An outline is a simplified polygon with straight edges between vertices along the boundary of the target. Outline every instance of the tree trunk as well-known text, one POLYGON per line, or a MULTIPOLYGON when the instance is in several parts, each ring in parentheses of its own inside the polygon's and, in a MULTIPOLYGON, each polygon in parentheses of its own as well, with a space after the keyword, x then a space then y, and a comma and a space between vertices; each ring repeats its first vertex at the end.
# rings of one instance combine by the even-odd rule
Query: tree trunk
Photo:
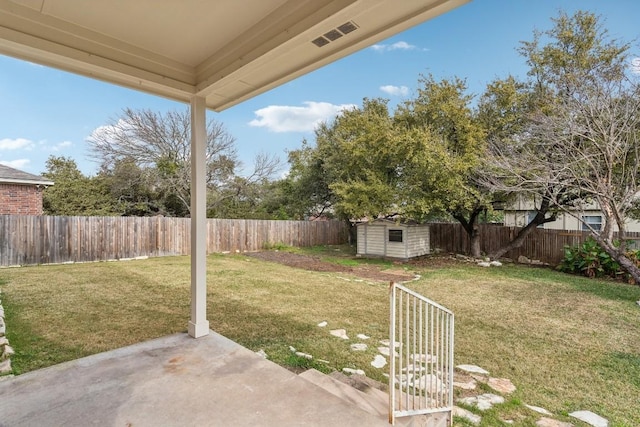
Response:
POLYGON ((500 258, 506 253, 521 246, 528 235, 540 225, 554 221, 558 215, 554 214, 547 218, 546 215, 549 209, 550 203, 548 199, 544 198, 541 205, 532 221, 519 231, 515 238, 506 244, 489 254, 489 258, 494 259, 500 258))
POLYGON ((459 221, 468 235, 470 243, 470 256, 477 258, 481 257, 481 242, 479 228, 477 221, 480 214, 485 208, 481 206, 477 206, 470 214, 468 221, 462 213, 452 213, 452 216, 459 221))
POLYGON ((347 226, 348 232, 348 242, 349 246, 351 246, 355 244, 357 244, 357 229, 354 223, 353 223, 348 219, 345 220, 347 226))
POLYGON ((477 222, 473 227, 472 231, 470 235, 470 255, 475 258, 481 258, 481 242, 479 228, 477 222))
POLYGON ((597 234, 591 233, 598 243, 620 266, 627 273, 634 279, 636 285, 640 285, 640 268, 636 265, 634 261, 627 257, 625 253, 621 252, 618 248, 614 246, 612 241, 608 240, 597 234))

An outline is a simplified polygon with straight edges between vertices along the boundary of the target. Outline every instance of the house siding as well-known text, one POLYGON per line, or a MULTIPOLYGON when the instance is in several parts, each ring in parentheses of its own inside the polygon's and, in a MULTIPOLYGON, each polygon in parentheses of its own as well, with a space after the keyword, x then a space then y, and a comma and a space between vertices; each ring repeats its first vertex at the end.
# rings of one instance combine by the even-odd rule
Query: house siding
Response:
MULTIPOLYGON (((530 212, 534 212, 536 208, 540 203, 529 198, 521 197, 517 197, 513 202, 505 207, 504 214, 504 225, 510 227, 524 227, 528 224, 529 218, 528 216, 530 212)), ((561 230, 578 231, 582 230, 582 224, 578 218, 566 213, 559 213, 556 220, 544 224, 539 228, 554 230, 561 230)), ((604 221, 604 216, 597 203, 593 202, 584 206, 582 211, 575 211, 578 216, 602 216, 604 221)), ((626 224, 628 232, 640 232, 640 222, 635 220, 629 220, 626 224)), ((618 227, 614 224, 614 231, 618 231, 618 227)))
MULTIPOLYGON (((539 228, 554 230, 561 230, 578 231, 582 230, 582 223, 576 218, 571 215, 560 213, 555 221, 549 222, 544 224, 539 228)), ((504 225, 511 227, 523 227, 527 225, 528 221, 528 211, 505 211, 504 218, 504 225)), ((640 222, 634 220, 630 220, 626 222, 628 232, 640 232, 640 222)), ((604 216, 600 210, 586 210, 579 215, 592 216, 602 216, 604 221, 604 216)), ((618 231, 617 227, 614 223, 614 231, 618 231)))
POLYGON ((42 194, 43 188, 32 185, 25 185, 0 183, 0 215, 42 215, 43 211, 42 194))

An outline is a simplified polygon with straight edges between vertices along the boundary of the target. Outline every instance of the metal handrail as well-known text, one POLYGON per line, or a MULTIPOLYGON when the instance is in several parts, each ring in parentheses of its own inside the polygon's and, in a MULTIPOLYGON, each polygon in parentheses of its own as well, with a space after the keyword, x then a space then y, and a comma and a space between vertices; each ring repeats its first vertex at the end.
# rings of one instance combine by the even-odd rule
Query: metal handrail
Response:
POLYGON ((453 391, 454 315, 452 311, 433 301, 397 283, 390 283, 390 327, 389 422, 395 425, 395 418, 400 417, 440 413, 448 413, 449 425, 452 425, 453 391))

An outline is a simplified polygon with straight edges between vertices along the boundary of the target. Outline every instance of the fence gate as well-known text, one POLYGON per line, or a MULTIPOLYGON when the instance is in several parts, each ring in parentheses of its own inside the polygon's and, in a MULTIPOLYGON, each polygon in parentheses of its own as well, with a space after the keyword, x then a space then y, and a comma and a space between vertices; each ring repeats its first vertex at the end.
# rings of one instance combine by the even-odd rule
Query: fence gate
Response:
POLYGON ((390 287, 390 346, 389 403, 389 422, 394 425, 396 417, 401 417, 432 414, 435 423, 426 425, 452 425, 453 395, 454 315, 450 310, 399 284, 392 283, 390 287))

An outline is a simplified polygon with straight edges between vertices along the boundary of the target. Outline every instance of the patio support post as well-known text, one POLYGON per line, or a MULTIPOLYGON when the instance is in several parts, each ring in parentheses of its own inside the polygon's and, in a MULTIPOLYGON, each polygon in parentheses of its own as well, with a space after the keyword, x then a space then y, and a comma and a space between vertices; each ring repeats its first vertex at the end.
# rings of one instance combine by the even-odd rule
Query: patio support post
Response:
POLYGON ((190 105, 191 113, 191 212, 191 318, 188 325, 188 334, 196 339, 209 334, 209 323, 206 317, 206 295, 207 291, 206 270, 207 230, 206 207, 206 145, 207 141, 206 118, 206 109, 205 98, 200 96, 192 96, 190 105))

